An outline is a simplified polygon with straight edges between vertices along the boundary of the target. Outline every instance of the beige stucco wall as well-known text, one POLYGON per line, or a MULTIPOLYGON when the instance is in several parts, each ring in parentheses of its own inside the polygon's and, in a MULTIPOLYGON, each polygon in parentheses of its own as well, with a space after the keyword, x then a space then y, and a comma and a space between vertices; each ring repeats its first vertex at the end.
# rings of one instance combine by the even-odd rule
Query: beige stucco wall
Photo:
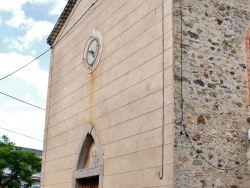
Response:
MULTIPOLYGON (((161 181, 157 174, 161 171, 162 148, 162 65, 162 0, 100 0, 58 44, 53 49, 51 55, 51 63, 46 121, 44 150, 42 187, 47 188, 68 188, 74 185, 73 173, 76 163, 85 125, 89 122, 93 124, 99 137, 103 153, 104 163, 104 170, 103 187, 122 188, 163 187, 173 187, 173 154, 174 131, 173 126, 173 87, 172 54, 172 0, 165 0, 164 8, 165 38, 165 131, 164 175, 161 181), (102 34, 103 42, 103 50, 100 64, 94 73, 87 74, 82 63, 82 55, 87 41, 93 30, 97 30, 102 34)), ((77 3, 58 37, 63 36, 69 29, 90 6, 95 1, 83 0, 77 3)))

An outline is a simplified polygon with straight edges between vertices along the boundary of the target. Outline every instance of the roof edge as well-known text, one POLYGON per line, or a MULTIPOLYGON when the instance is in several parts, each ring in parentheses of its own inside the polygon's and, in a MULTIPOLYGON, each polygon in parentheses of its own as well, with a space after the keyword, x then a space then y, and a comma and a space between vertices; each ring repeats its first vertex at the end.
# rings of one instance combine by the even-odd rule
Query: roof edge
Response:
POLYGON ((77 1, 78 0, 68 0, 68 1, 63 11, 57 21, 53 29, 47 39, 47 45, 48 43, 51 47, 52 46, 61 30, 67 19, 71 12, 77 1))

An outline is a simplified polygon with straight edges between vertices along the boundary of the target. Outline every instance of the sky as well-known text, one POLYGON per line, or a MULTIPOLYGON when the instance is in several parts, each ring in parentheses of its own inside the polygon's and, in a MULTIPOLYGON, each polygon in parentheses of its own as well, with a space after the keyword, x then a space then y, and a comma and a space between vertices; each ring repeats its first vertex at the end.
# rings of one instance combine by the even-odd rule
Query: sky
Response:
POLYGON ((43 150, 43 140, 45 121, 45 111, 18 101, 4 95, 6 94, 35 105, 44 109, 46 108, 46 104, 49 64, 50 64, 50 51, 23 69, 2 80, 1 79, 7 75, 15 71, 24 65, 28 63, 50 48, 46 42, 48 36, 52 30, 57 20, 66 4, 67 0, 0 0, 0 135, 7 135, 12 142, 17 146, 43 150))

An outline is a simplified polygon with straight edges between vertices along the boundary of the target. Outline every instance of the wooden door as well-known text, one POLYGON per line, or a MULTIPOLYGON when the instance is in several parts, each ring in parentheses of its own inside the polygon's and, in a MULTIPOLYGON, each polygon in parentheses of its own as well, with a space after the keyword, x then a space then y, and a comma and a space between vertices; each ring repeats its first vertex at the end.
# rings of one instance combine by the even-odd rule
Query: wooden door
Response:
POLYGON ((99 178, 98 176, 96 177, 86 178, 79 180, 79 184, 80 186, 78 187, 83 188, 98 188, 99 182, 99 178))

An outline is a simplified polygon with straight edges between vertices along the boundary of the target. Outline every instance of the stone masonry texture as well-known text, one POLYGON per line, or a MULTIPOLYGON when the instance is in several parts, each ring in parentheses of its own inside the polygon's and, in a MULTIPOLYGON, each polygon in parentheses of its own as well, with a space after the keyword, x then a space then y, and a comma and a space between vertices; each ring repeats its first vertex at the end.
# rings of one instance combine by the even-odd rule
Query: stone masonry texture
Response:
POLYGON ((246 34, 250 26, 250 0, 173 0, 174 8, 174 58, 173 62, 174 80, 175 85, 174 94, 175 128, 175 143, 174 148, 175 152, 175 188, 201 188, 205 187, 232 188, 250 188, 249 163, 243 164, 247 159, 247 152, 249 147, 249 143, 247 139, 247 131, 250 127, 250 109, 248 105, 248 91, 246 43, 246 34), (201 155, 214 166, 212 166, 199 156, 201 155), (233 168, 240 165, 241 166, 232 170, 219 170, 233 168), (183 127, 185 126, 187 136, 183 127))

